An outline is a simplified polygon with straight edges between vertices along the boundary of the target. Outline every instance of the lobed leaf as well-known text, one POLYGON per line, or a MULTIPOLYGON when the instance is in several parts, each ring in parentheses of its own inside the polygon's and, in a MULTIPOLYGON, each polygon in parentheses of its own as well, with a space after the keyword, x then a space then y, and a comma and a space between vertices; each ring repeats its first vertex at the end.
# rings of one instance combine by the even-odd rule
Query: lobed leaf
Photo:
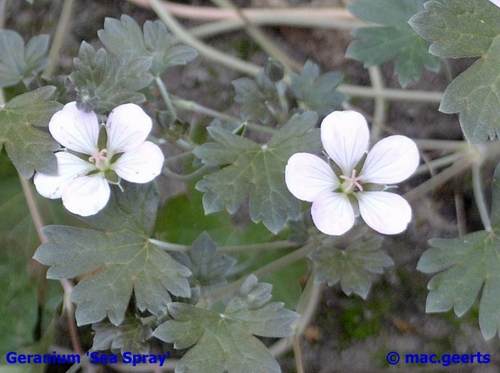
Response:
POLYGON ((144 325, 139 318, 128 318, 118 326, 114 325, 107 321, 103 321, 93 324, 91 329, 95 331, 92 348, 94 350, 120 350, 122 354, 125 352, 129 352, 133 354, 148 354, 150 349, 148 342, 152 335, 152 328, 148 325, 144 325))
POLYGON ((53 152, 60 147, 48 133, 36 128, 35 126, 46 127, 52 115, 63 106, 57 102, 50 100, 55 91, 55 87, 48 86, 17 96, 9 101, 6 105, 0 108, 0 148, 3 143, 8 155, 18 171, 23 177, 28 178, 32 176, 35 170, 47 174, 57 174, 57 163, 53 152))
POLYGON ((282 337, 293 334, 293 330, 289 325, 299 317, 295 312, 285 309, 281 303, 267 303, 271 297, 271 286, 267 284, 259 284, 256 277, 251 275, 246 280, 239 290, 227 305, 223 315, 211 310, 199 308, 181 303, 173 303, 169 305, 169 312, 173 319, 165 322, 154 331, 153 335, 166 342, 173 343, 175 348, 180 349, 187 348, 194 345, 182 358, 176 366, 175 372, 201 371, 220 372, 224 371, 245 373, 256 372, 280 373, 280 367, 267 348, 257 339, 252 335, 282 337))
POLYGON ((394 71, 398 76, 398 80, 403 87, 412 81, 420 78, 423 64, 428 70, 437 71, 440 66, 439 59, 428 52, 429 43, 421 38, 408 24, 408 20, 415 14, 420 11, 425 0, 354 0, 348 8, 356 17, 383 25, 379 27, 365 27, 354 29, 353 34, 357 39, 350 44, 346 52, 346 57, 360 61, 364 63, 364 67, 368 67, 381 64, 396 58, 394 71))
POLYGON ((271 232, 276 233, 280 230, 287 219, 296 219, 300 211, 300 202, 292 196, 286 187, 284 179, 284 169, 289 157, 294 153, 302 151, 309 152, 318 152, 321 148, 318 130, 312 129, 316 122, 318 116, 311 111, 300 115, 296 114, 264 145, 260 145, 250 140, 233 134, 223 128, 210 126, 208 130, 214 141, 202 145, 195 149, 194 153, 204 164, 223 167, 211 174, 207 175, 196 184, 196 189, 205 193, 203 197, 203 204, 206 214, 222 210, 224 206, 231 214, 235 213, 246 198, 250 198, 250 217, 253 222, 262 222, 271 232))
POLYGON ((446 0, 442 3, 431 1, 425 4, 425 10, 415 15, 410 21, 411 26, 423 37, 432 42, 430 46, 430 52, 441 57, 482 57, 453 81, 446 90, 440 106, 439 110, 445 113, 459 113, 459 119, 466 139, 472 143, 478 143, 485 142, 488 138, 492 139, 500 134, 500 98, 498 93, 500 89, 500 9, 487 0, 472 0, 466 1, 446 0))
POLYGON ((344 250, 340 250, 334 247, 321 247, 309 254, 309 258, 316 264, 316 273, 315 280, 319 282, 327 282, 330 287, 340 282, 341 287, 343 292, 347 295, 354 293, 366 299, 371 287, 372 281, 371 274, 382 274, 384 268, 394 264, 391 258, 380 248, 383 238, 379 236, 364 236, 355 240, 344 250))
POLYGON ((23 39, 16 31, 0 29, 0 88, 17 85, 20 81, 31 78, 35 74, 43 70, 49 62, 46 56, 48 49, 49 35, 38 35, 31 38, 25 46, 23 39))
POLYGON ((43 264, 50 266, 46 277, 54 279, 75 277, 93 271, 87 277, 79 282, 72 291, 71 299, 77 303, 76 318, 79 325, 99 322, 107 316, 112 324, 117 325, 123 322, 132 292, 138 309, 142 311, 147 310, 158 316, 164 313, 171 300, 169 292, 177 296, 188 297, 190 293, 189 283, 186 279, 190 274, 189 270, 176 262, 164 251, 149 242, 149 238, 154 222, 158 200, 158 194, 154 183, 140 185, 126 183, 123 192, 114 186, 111 200, 100 215, 83 219, 101 230, 76 228, 63 226, 46 226, 43 231, 49 241, 40 246, 35 253, 34 258, 43 264))
POLYGON ((145 88, 152 82, 153 78, 148 72, 152 62, 151 57, 135 57, 130 50, 115 57, 109 56, 103 48, 95 51, 93 47, 86 42, 82 42, 78 57, 74 59, 75 71, 70 74, 69 78, 75 86, 77 93, 77 104, 80 109, 87 112, 92 110, 98 113, 109 112, 118 105, 126 103, 139 103, 145 100, 144 94, 139 91, 145 88))
POLYGON ((104 25, 104 30, 99 30, 98 35, 100 40, 113 54, 118 55, 128 51, 132 52, 134 57, 151 57, 152 61, 149 72, 155 77, 159 76, 171 66, 180 65, 184 65, 196 57, 197 53, 194 49, 183 45, 174 45, 172 36, 161 21, 146 21, 143 27, 143 33, 133 18, 123 14, 120 19, 106 18, 104 25))

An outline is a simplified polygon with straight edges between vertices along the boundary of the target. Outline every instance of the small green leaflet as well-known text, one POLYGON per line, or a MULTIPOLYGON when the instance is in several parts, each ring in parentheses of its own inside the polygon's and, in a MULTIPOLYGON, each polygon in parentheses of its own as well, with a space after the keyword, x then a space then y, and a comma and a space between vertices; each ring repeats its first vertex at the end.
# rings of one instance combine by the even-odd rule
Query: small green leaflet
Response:
POLYGON ((38 129, 34 126, 47 127, 51 117, 57 111, 61 109, 62 105, 51 99, 55 91, 55 87, 48 86, 17 96, 9 101, 6 105, 0 108, 0 147, 4 144, 8 155, 18 171, 24 178, 30 178, 35 170, 47 174, 57 174, 57 162, 53 152, 59 149, 59 144, 53 140, 49 134, 38 129))
POLYGON ((246 198, 250 197, 250 218, 256 223, 260 221, 272 232, 276 233, 280 230, 287 219, 296 219, 300 211, 300 202, 292 196, 286 187, 284 179, 284 170, 289 157, 296 152, 319 152, 321 148, 318 130, 312 130, 317 120, 317 115, 313 112, 308 112, 300 115, 296 114, 278 131, 274 134, 267 144, 260 145, 250 140, 234 134, 220 127, 209 126, 208 131, 215 142, 203 144, 194 150, 195 155, 205 164, 213 166, 224 166, 218 170, 206 176, 196 184, 196 189, 206 193, 203 197, 203 204, 206 214, 222 210, 225 206, 230 214, 235 213, 246 198))
POLYGON ((125 352, 129 352, 133 354, 148 354, 150 349, 148 341, 152 335, 152 330, 150 326, 143 324, 139 318, 135 317, 128 317, 120 325, 116 326, 106 320, 93 324, 92 328, 95 332, 92 349, 95 350, 120 350, 122 354, 125 352))
POLYGON ((344 75, 338 72, 329 72, 324 74, 320 74, 319 66, 307 60, 300 75, 295 73, 291 73, 291 83, 290 87, 295 97, 305 105, 308 110, 315 111, 320 115, 327 115, 333 111, 340 104, 347 99, 347 95, 335 90, 344 79, 344 75))
POLYGON ((484 338, 489 339, 495 336, 500 329, 500 207, 500 165, 497 165, 494 175, 492 211, 491 217, 493 228, 491 232, 479 231, 461 237, 450 239, 430 239, 431 248, 424 252, 418 263, 417 270, 426 273, 433 273, 440 272, 433 277, 428 285, 429 292, 426 303, 426 312, 444 312, 453 308, 457 316, 462 316, 472 305, 476 299, 477 295, 481 292, 479 304, 479 324, 484 338))
POLYGON ((403 88, 413 80, 417 80, 421 77, 422 63, 428 70, 437 71, 440 66, 439 59, 428 52, 429 43, 421 38, 408 24, 408 20, 415 14, 420 11, 425 0, 354 0, 348 8, 356 17, 382 25, 382 27, 364 27, 353 30, 353 34, 357 39, 350 44, 346 52, 346 57, 363 62, 365 67, 378 65, 396 58, 394 70, 400 83, 403 88))
POLYGON ((300 316, 294 312, 283 308, 283 304, 276 302, 266 304, 271 298, 271 284, 259 283, 254 275, 250 275, 227 305, 223 314, 181 303, 171 303, 168 307, 169 312, 173 319, 165 322, 154 331, 154 336, 168 343, 174 343, 174 348, 183 349, 193 346, 181 359, 175 369, 175 373, 194 372, 227 372, 250 373, 257 372, 276 373, 280 372, 280 367, 269 351, 254 335, 266 337, 284 337, 293 334, 293 329, 289 326, 300 316))
POLYGON ((208 233, 204 232, 193 243, 191 248, 188 254, 182 253, 172 253, 172 257, 179 263, 190 269, 194 282, 194 286, 208 286, 226 284, 226 273, 236 262, 236 260, 226 255, 216 253, 217 248, 216 244, 212 241, 208 233))
POLYGON ((458 113, 462 129, 467 140, 471 143, 479 143, 484 142, 489 138, 500 137, 500 97, 498 93, 500 89, 500 9, 487 0, 444 0, 444 3, 429 1, 424 5, 425 10, 412 17, 410 21, 411 26, 424 38, 432 42, 429 51, 437 56, 451 58, 480 56, 481 58, 454 80, 445 91, 439 110, 447 114, 458 113))
POLYGON ((139 103, 145 101, 145 94, 138 92, 151 84, 153 77, 148 72, 152 62, 151 57, 135 57, 131 51, 125 52, 115 57, 109 56, 104 49, 95 50, 89 43, 81 42, 78 58, 74 59, 75 71, 70 74, 69 78, 76 88, 78 108, 87 112, 92 111, 99 113, 109 112, 118 105, 126 103, 139 103))
POLYGON ((197 53, 194 49, 183 45, 173 46, 172 36, 161 21, 146 21, 143 27, 144 34, 134 19, 126 15, 122 15, 121 19, 106 18, 104 25, 104 30, 99 30, 98 35, 102 43, 112 52, 116 55, 129 51, 133 53, 134 57, 152 57, 152 63, 149 72, 155 77, 159 76, 171 66, 180 65, 184 65, 196 57, 197 53))
POLYGON ((46 56, 48 48, 49 39, 49 35, 38 35, 31 38, 25 46, 22 37, 15 31, 0 29, 0 88, 15 85, 24 79, 27 84, 30 78, 35 74, 43 70, 49 62, 46 56))
POLYGON ((382 274, 384 268, 394 264, 391 258, 383 251, 380 248, 383 238, 379 236, 364 236, 354 240, 344 251, 333 247, 321 247, 309 254, 309 258, 316 263, 316 273, 315 280, 319 282, 327 282, 329 286, 333 286, 339 282, 343 292, 347 295, 354 293, 366 299, 371 287, 372 282, 372 278, 371 274, 382 274))
POLYGON ((71 294, 71 299, 77 304, 76 317, 79 326, 101 321, 107 316, 112 324, 117 325, 122 323, 133 291, 136 305, 140 311, 148 310, 156 316, 162 315, 171 301, 169 292, 176 296, 189 297, 190 289, 187 278, 190 274, 189 270, 176 262, 164 251, 149 242, 149 236, 153 228, 158 201, 158 194, 154 183, 144 184, 132 184, 123 182, 124 193, 117 187, 112 187, 112 196, 106 208, 96 215, 81 219, 97 229, 86 229, 62 226, 47 226, 42 231, 49 240, 37 249, 34 258, 44 265, 50 266, 46 277, 54 279, 70 278, 94 271, 91 275, 78 283, 71 294))

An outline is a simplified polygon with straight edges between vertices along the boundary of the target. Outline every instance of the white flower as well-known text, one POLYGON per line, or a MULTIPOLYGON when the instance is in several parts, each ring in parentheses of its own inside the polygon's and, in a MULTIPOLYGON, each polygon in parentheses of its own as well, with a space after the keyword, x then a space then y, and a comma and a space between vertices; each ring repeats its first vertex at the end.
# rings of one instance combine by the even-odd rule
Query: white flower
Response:
POLYGON ((291 193, 300 200, 312 202, 311 215, 316 226, 321 232, 331 235, 342 235, 354 225, 357 207, 364 221, 373 229, 384 234, 396 234, 404 231, 411 218, 411 207, 400 195, 383 191, 386 185, 400 182, 412 175, 419 163, 419 154, 415 142, 404 136, 390 136, 381 140, 369 151, 363 163, 362 160, 368 148, 369 138, 369 131, 366 121, 362 115, 353 111, 336 111, 327 116, 321 124, 321 139, 327 154, 340 170, 338 178, 328 163, 314 155, 306 153, 296 153, 288 161, 285 172, 286 184, 291 193))
POLYGON ((64 105, 62 110, 54 114, 49 123, 49 132, 66 150, 55 153, 58 165, 58 175, 49 175, 37 173, 34 178, 34 183, 38 192, 44 197, 53 199, 61 198, 64 205, 70 212, 83 216, 93 215, 105 207, 109 199, 110 193, 109 183, 118 184, 121 178, 134 183, 147 183, 160 174, 164 159, 163 153, 157 145, 145 140, 152 128, 152 122, 149 116, 138 106, 134 104, 121 105, 112 110, 104 127, 100 125, 97 115, 93 112, 87 113, 77 109, 75 101, 64 105))
POLYGON ((499 7, 500 7, 500 0, 489 0, 490 2, 499 7))

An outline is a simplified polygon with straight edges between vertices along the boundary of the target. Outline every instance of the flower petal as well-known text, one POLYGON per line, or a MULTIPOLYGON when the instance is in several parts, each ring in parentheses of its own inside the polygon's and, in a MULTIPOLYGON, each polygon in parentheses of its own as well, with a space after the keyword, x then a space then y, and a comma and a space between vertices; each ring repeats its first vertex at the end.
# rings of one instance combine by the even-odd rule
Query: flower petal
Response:
POLYGON ((330 157, 341 169, 344 175, 350 176, 355 166, 367 150, 369 141, 369 130, 365 118, 356 111, 335 111, 328 115, 323 121, 321 125, 321 139, 324 147, 327 153, 330 157))
POLYGON ((345 194, 340 193, 324 192, 317 197, 313 202, 311 212, 313 221, 317 228, 322 232, 329 235, 341 235, 348 231, 354 224, 355 218, 354 211, 348 198, 345 194))
POLYGON ((102 174, 94 174, 96 175, 79 177, 71 181, 65 190, 62 196, 62 200, 63 204, 67 210, 75 214, 83 216, 89 216, 95 214, 105 207, 109 199, 110 193, 110 189, 109 185, 102 174))
POLYGON ((112 167, 118 175, 125 180, 136 183, 145 183, 150 181, 160 174, 163 167, 164 156, 160 148, 156 145, 148 141, 145 141, 139 146, 132 150, 126 152, 114 163, 112 167))
POLYGON ((91 163, 87 162, 72 154, 65 152, 59 152, 55 154, 58 166, 58 175, 48 175, 40 173, 36 173, 34 179, 34 183, 38 193, 47 198, 53 199, 60 198, 68 184, 75 178, 79 176, 83 176, 95 168, 91 163))
POLYGON ((389 184, 401 182, 409 177, 413 174, 419 163, 419 153, 416 145, 412 140, 404 136, 397 135, 390 136, 379 141, 369 152, 363 167, 360 173, 363 183, 389 184))
POLYGON ((49 130, 54 139, 62 145, 67 148, 81 153, 90 155, 94 153, 97 148, 99 128, 98 118, 94 112, 87 113, 78 109, 75 102, 70 102, 64 106, 62 110, 53 115, 49 123, 49 130))
POLYGON ((329 165, 322 159, 312 154, 306 153, 296 153, 290 157, 285 169, 285 182, 290 192, 298 199, 311 202, 321 193, 327 191, 332 191, 339 187, 340 183, 329 165))
POLYGON ((152 120, 138 105, 132 104, 123 104, 112 110, 107 120, 106 126, 108 137, 108 142, 107 147, 109 152, 113 154, 125 152, 135 148, 145 141, 152 128, 152 120))
POLYGON ((400 233, 406 229, 407 225, 411 220, 412 215, 411 208, 407 201, 402 197, 396 194, 382 191, 372 191, 368 192, 360 192, 356 194, 359 202, 359 207, 361 216, 368 226, 377 231, 383 234, 396 234, 400 233))

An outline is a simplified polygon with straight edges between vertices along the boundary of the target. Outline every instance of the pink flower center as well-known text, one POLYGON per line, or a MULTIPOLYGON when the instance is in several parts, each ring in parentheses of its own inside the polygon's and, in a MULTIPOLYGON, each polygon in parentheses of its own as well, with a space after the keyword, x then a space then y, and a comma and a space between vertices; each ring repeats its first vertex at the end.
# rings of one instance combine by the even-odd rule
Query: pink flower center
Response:
POLYGON ((354 168, 350 177, 348 176, 342 175, 339 177, 349 182, 348 186, 344 190, 346 193, 351 191, 356 187, 360 190, 358 191, 363 191, 363 187, 362 186, 359 182, 360 179, 361 181, 362 176, 356 176, 356 171, 354 168))
POLYGON ((100 163, 101 161, 108 162, 108 158, 103 155, 106 153, 107 153, 107 149, 104 149, 100 150, 96 150, 93 155, 88 158, 89 162, 94 162, 95 160, 95 165, 98 169, 100 167, 100 163))

